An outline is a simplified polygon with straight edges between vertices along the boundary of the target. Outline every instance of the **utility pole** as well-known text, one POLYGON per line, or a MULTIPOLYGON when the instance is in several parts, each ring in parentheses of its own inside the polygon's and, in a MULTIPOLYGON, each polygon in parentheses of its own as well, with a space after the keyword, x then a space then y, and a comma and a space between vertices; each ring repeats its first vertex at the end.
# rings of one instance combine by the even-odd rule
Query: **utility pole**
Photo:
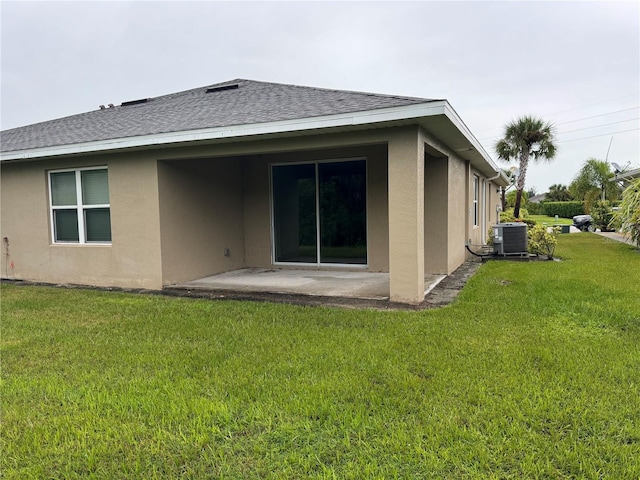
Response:
MULTIPOLYGON (((608 162, 608 158, 609 154, 613 139, 613 134, 612 136, 609 143, 605 159, 605 162, 609 163, 608 162)), ((605 187, 603 184, 602 189, 601 196, 601 200, 605 201, 605 187)))

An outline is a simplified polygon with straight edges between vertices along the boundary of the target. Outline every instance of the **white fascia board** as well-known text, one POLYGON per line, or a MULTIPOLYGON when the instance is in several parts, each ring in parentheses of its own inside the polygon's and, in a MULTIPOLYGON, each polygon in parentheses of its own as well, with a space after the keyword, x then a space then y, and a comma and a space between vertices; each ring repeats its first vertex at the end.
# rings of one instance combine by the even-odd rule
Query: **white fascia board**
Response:
POLYGON ((271 122, 202 129, 113 139, 8 152, 0 154, 0 161, 25 160, 64 155, 101 152, 131 148, 189 142, 246 137, 263 135, 299 132, 318 129, 352 126, 359 126, 445 114, 447 106, 445 99, 413 105, 339 114, 271 122))
POLYGON ((452 107, 447 102, 446 104, 445 115, 466 138, 496 173, 498 173, 503 177, 505 181, 509 181, 506 176, 489 155, 481 144, 471 132, 470 130, 452 107))

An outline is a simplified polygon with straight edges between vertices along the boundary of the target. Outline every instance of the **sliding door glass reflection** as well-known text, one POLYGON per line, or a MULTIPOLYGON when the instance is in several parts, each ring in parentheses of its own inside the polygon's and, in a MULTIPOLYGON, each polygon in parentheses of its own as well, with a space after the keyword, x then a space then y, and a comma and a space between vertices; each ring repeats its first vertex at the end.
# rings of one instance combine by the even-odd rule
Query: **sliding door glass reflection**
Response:
POLYGON ((367 264, 366 213, 366 161, 356 161, 276 166, 272 167, 273 191, 275 258, 276 262, 358 264, 367 264), (318 245, 320 245, 320 257, 318 260, 318 245))
POLYGON ((273 191, 275 258, 276 262, 317 263, 317 238, 316 195, 315 164, 310 164, 273 167, 272 173, 273 179, 273 191))
POLYGON ((320 235, 320 253, 321 263, 367 264, 366 217, 366 165, 364 160, 344 162, 330 163, 322 163, 318 164, 319 188, 320 235))

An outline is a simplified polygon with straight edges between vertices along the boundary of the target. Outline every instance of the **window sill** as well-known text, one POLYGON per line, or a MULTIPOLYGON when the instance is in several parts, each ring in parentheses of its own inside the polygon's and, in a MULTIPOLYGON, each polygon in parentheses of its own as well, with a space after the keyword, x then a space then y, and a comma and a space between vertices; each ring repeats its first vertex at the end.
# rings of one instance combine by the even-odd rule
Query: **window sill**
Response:
POLYGON ((112 243, 93 242, 89 243, 81 243, 83 244, 77 243, 55 242, 50 244, 50 246, 59 247, 57 246, 68 247, 111 247, 112 243))

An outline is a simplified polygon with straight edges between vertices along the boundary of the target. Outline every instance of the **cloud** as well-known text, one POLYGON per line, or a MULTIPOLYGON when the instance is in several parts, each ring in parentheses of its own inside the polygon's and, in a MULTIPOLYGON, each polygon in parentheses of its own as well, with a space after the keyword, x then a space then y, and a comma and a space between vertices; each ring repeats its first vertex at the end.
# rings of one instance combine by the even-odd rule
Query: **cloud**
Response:
POLYGON ((564 130, 590 127, 640 117, 640 110, 610 113, 640 105, 640 47, 639 4, 632 2, 4 2, 2 8, 2 129, 92 110, 102 104, 160 95, 236 78, 243 78, 331 88, 448 99, 490 154, 504 124, 523 114, 534 114, 558 123, 560 147, 557 160, 548 166, 531 168, 527 184, 543 189, 553 183, 568 183, 583 161, 592 156, 604 158, 612 133, 635 128, 635 132, 615 133, 609 159, 621 163, 640 163, 638 125, 635 121, 563 134, 564 130), (568 125, 560 123, 584 118, 588 119, 568 125))

